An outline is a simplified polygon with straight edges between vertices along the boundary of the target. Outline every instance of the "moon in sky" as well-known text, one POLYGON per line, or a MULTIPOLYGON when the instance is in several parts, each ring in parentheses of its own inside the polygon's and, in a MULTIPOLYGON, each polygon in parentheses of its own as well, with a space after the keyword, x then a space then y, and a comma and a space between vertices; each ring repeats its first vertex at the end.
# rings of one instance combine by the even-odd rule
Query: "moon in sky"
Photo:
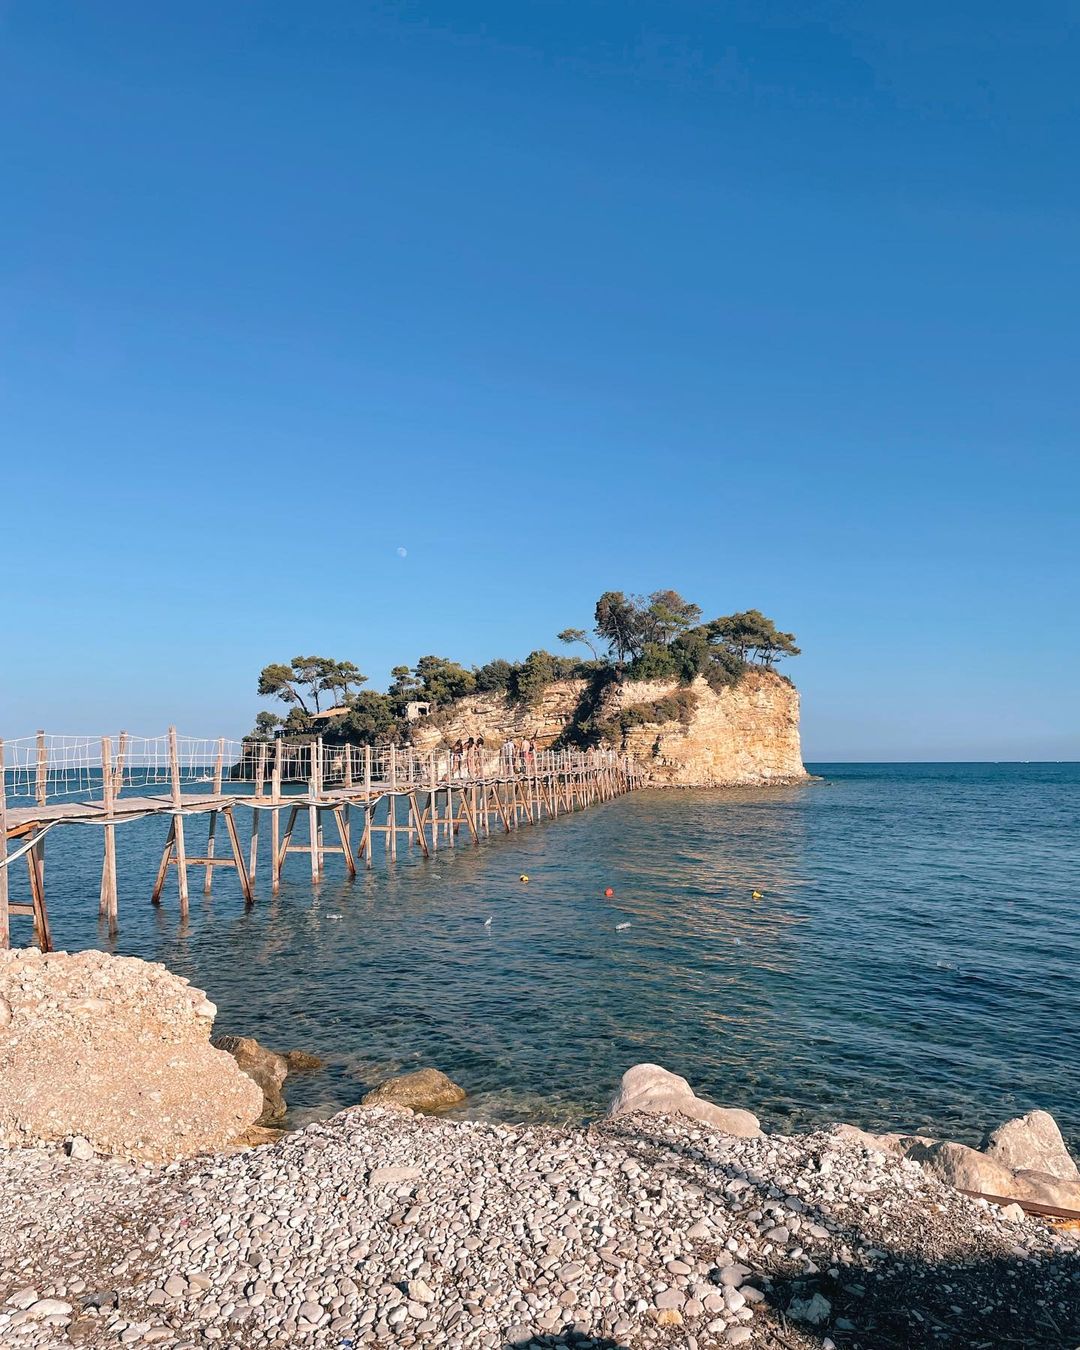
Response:
POLYGON ((403 547, 398 547, 396 551, 399 557, 404 558, 407 556, 407 549, 403 547))

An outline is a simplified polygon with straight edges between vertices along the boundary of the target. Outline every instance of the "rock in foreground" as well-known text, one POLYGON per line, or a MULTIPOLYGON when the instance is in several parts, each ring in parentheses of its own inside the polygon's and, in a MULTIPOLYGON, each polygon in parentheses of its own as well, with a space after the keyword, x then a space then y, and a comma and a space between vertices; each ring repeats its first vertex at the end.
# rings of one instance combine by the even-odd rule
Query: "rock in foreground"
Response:
POLYGON ((231 1055, 241 1070, 258 1085, 263 1095, 263 1109, 258 1122, 261 1126, 271 1126, 285 1117, 288 1108, 281 1088, 290 1069, 286 1057, 262 1046, 252 1037, 233 1035, 223 1035, 212 1040, 214 1047, 231 1055))
POLYGON ((435 1068, 425 1068, 391 1078, 366 1094, 362 1099, 363 1106, 404 1106, 417 1110, 433 1112, 446 1109, 466 1099, 466 1092, 445 1074, 435 1068))
POLYGON ((555 1345, 608 1350, 663 1347, 876 1350, 893 1347, 1057 1346, 1080 1341, 1080 1256, 1076 1241, 1033 1221, 1015 1223, 941 1185, 915 1165, 829 1133, 742 1140, 682 1116, 623 1116, 587 1130, 498 1126, 369 1108, 353 1109, 267 1147, 232 1156, 189 1160, 155 1173, 103 1162, 76 1164, 57 1151, 0 1152, 0 1341, 40 1350, 74 1341, 88 1348, 155 1345, 171 1350, 214 1344, 232 1350, 446 1347, 450 1350, 523 1350, 555 1345))
POLYGON ((32 948, 0 952, 0 1005, 6 1012, 0 1030, 0 1144, 19 1146, 79 1137, 98 1152, 160 1161, 219 1148, 259 1117, 263 1096, 229 1056, 212 1048, 208 1039, 216 1010, 203 993, 157 964, 95 952, 45 954, 32 948))
POLYGON ((740 1108, 724 1108, 697 1097, 687 1080, 653 1064, 639 1064, 624 1072, 619 1090, 611 1104, 610 1113, 612 1117, 637 1112, 652 1114, 678 1114, 707 1123, 724 1132, 738 1137, 753 1138, 762 1136, 759 1119, 752 1113, 740 1108))

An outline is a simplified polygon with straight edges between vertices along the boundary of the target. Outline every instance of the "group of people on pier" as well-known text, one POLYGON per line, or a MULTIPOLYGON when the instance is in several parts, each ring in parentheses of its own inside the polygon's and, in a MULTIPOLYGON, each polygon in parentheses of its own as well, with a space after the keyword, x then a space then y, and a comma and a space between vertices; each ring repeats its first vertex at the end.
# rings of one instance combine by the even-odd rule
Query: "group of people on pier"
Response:
MULTIPOLYGON (((450 775, 455 778, 474 778, 483 776, 486 772, 485 758, 486 744, 482 735, 475 738, 457 739, 450 749, 450 775)), ((500 751, 500 766, 505 773, 519 772, 525 774, 533 773, 535 766, 536 746, 535 741, 523 736, 519 742, 511 738, 504 742, 500 751)))

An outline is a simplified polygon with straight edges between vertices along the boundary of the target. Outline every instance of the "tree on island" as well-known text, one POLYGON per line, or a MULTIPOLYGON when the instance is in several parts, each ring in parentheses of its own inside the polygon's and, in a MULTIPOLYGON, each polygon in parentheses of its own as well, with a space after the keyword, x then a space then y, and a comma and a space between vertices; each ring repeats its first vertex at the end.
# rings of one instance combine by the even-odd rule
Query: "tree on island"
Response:
POLYGON ((567 628, 557 634, 557 640, 567 645, 582 644, 588 648, 594 660, 599 660, 599 653, 596 646, 587 634, 586 630, 579 628, 567 628))
POLYGON ((744 660, 754 659, 770 669, 782 656, 798 656, 801 649, 795 645, 794 634, 779 631, 774 622, 755 609, 717 618, 707 625, 711 640, 722 643, 744 660))
MULTIPOLYGON (((628 596, 620 591, 606 591, 596 603, 594 632, 606 644, 610 668, 618 677, 638 680, 676 678, 688 683, 701 674, 715 689, 736 682, 751 662, 772 669, 781 657, 799 655, 793 634, 780 631, 772 620, 752 609, 702 623, 701 607, 685 599, 676 591, 667 589, 644 596, 628 596)), ((567 628, 557 636, 566 642, 587 640, 582 629, 567 628)))
POLYGON ((366 678, 355 664, 318 656, 297 656, 287 665, 283 663, 273 663, 264 667, 260 673, 257 692, 262 696, 278 698, 287 703, 295 705, 306 715, 321 711, 321 695, 328 692, 334 695, 334 703, 347 701, 350 688, 366 683, 366 678))

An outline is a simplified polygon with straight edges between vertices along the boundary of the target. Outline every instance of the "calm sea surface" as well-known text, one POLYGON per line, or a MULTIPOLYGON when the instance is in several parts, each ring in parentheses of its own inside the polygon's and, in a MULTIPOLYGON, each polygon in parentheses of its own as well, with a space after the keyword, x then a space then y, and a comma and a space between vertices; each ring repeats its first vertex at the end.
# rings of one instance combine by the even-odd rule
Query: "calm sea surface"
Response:
MULTIPOLYGON (((411 853, 346 884, 339 859, 328 860, 331 877, 313 894, 302 857, 291 857, 280 896, 270 898, 263 839, 258 904, 245 914, 234 877, 220 870, 209 902, 195 876, 190 921, 180 927, 172 877, 160 912, 148 901, 167 826, 161 819, 118 829, 121 930, 115 950, 164 962, 206 990, 219 1007, 218 1030, 252 1034, 274 1048, 306 1048, 326 1057, 327 1070, 286 1084, 294 1122, 350 1104, 387 1073, 430 1063, 469 1089, 469 1113, 511 1119, 576 1119, 600 1109, 627 1066, 652 1060, 687 1076, 702 1096, 753 1109, 773 1128, 797 1128, 828 1120, 924 1131, 975 1143, 984 1128, 1034 1106, 1046 1107, 1080 1148, 1080 764, 850 765, 811 765, 825 780, 794 789, 715 792, 641 792, 578 815, 426 859, 411 853)), ((47 883, 55 938, 59 947, 110 946, 96 924, 101 831, 70 826, 48 835, 47 883)), ((204 823, 189 821, 189 851, 201 851, 204 823)))

